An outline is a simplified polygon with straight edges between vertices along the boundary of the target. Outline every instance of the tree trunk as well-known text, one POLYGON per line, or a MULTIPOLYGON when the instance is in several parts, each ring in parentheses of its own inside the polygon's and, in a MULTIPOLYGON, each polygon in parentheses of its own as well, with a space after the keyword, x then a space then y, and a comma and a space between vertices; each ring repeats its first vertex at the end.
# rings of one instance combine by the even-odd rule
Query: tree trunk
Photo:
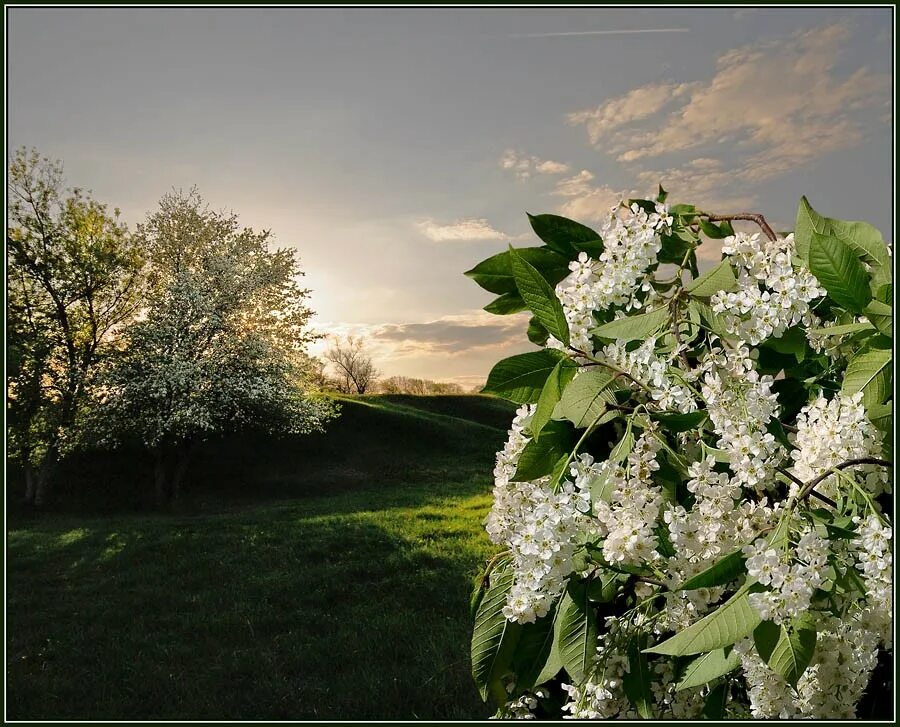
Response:
POLYGON ((191 444, 186 441, 179 446, 176 456, 172 478, 171 496, 173 501, 177 501, 181 493, 184 480, 190 460, 191 444))
POLYGON ((24 500, 26 504, 34 504, 37 480, 34 468, 30 461, 26 460, 24 466, 25 485, 26 485, 24 500))
POLYGON ((47 504, 51 493, 52 480, 57 468, 59 460, 59 453, 58 448, 55 444, 50 446, 44 455, 36 473, 34 475, 34 490, 33 503, 35 507, 41 507, 47 504))
POLYGON ((154 483, 156 502, 158 507, 163 508, 167 506, 168 502, 168 490, 167 461, 166 450, 160 446, 154 452, 155 461, 154 474, 154 483))

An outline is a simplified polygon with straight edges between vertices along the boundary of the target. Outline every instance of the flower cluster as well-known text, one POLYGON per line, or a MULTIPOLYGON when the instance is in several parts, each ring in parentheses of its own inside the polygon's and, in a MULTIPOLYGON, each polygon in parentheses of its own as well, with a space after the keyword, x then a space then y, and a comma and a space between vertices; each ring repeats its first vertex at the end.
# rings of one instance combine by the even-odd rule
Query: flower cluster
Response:
MULTIPOLYGON (((661 246, 660 234, 672 225, 672 220, 665 205, 657 205, 655 213, 648 213, 634 203, 630 208, 618 206, 612 209, 599 233, 605 247, 596 261, 583 252, 569 266, 571 273, 556 286, 556 293, 561 302, 569 325, 571 345, 582 350, 590 349, 589 329, 594 326, 593 311, 607 309, 613 306, 640 307, 641 303, 634 295, 638 289, 650 290, 649 284, 644 281, 645 272, 655 261, 661 246)), ((560 343, 554 340, 549 344, 559 347, 560 343)))
POLYGON ((720 598, 723 588, 703 588, 686 591, 678 591, 679 584, 707 568, 713 562, 756 538, 760 532, 773 526, 782 511, 777 507, 770 507, 765 497, 761 502, 741 500, 741 487, 739 481, 726 473, 715 471, 716 460, 711 456, 689 465, 687 489, 695 498, 692 508, 688 509, 681 505, 668 504, 663 516, 675 554, 668 558, 667 571, 666 614, 655 624, 658 631, 683 629, 708 610, 710 604, 720 598))
POLYGON ((764 586, 770 586, 771 590, 750 594, 749 602, 760 614, 763 620, 770 620, 777 624, 785 623, 801 615, 809 608, 813 592, 823 583, 828 560, 828 543, 812 529, 807 529, 800 537, 794 550, 781 553, 764 539, 759 539, 744 548, 748 575, 764 586))
POLYGON ((871 514, 864 519, 859 517, 854 519, 859 527, 859 545, 856 556, 866 584, 867 592, 866 604, 864 610, 868 626, 877 636, 879 642, 889 649, 892 645, 891 615, 892 611, 892 553, 891 548, 892 528, 883 524, 876 515, 871 514))
MULTIPOLYGON (((808 482, 844 461, 880 455, 881 447, 881 434, 867 418, 862 402, 862 391, 852 396, 838 395, 829 400, 821 396, 802 409, 796 420, 797 431, 791 456, 794 461, 792 473, 799 481, 808 482)), ((856 466, 852 471, 832 474, 815 487, 818 492, 834 499, 842 488, 841 482, 856 482, 862 477, 861 486, 870 494, 876 496, 889 490, 889 476, 886 469, 872 465, 856 466)), ((798 487, 795 483, 790 490, 795 495, 798 487)))
POLYGON ((852 612, 842 619, 818 612, 816 616, 817 641, 812 661, 793 689, 784 678, 768 667, 758 655, 750 638, 738 642, 734 648, 741 656, 742 670, 747 686, 751 714, 756 718, 781 719, 803 718, 822 719, 852 719, 856 717, 856 706, 868 683, 871 674, 877 663, 878 644, 875 635, 860 619, 858 612, 852 612))
POLYGON ((620 341, 605 346, 602 351, 602 355, 607 361, 626 373, 648 389, 651 398, 661 410, 675 410, 685 413, 696 410, 696 403, 688 387, 678 383, 670 376, 668 363, 654 354, 656 339, 651 337, 632 351, 628 351, 624 343, 620 341))
POLYGON ((508 595, 504 613, 510 619, 525 624, 545 615, 564 587, 566 577, 572 572, 572 561, 579 535, 594 529, 587 516, 591 506, 588 485, 594 473, 592 457, 585 455, 574 461, 570 470, 571 479, 564 479, 555 493, 550 487, 549 477, 527 482, 513 482, 517 461, 528 440, 525 430, 533 413, 533 407, 523 407, 518 412, 505 447, 498 455, 495 471, 494 503, 486 523, 486 529, 493 542, 504 545, 510 549, 513 561, 514 583, 508 595))
POLYGON ((794 251, 793 234, 762 245, 759 233, 751 234, 739 233, 724 240, 722 250, 737 270, 738 291, 717 293, 711 297, 712 310, 724 316, 725 323, 730 333, 755 345, 770 337, 780 337, 788 328, 801 322, 809 314, 811 301, 826 294, 814 276, 804 267, 791 265, 794 251))
POLYGON ((593 514, 602 526, 600 532, 604 535, 603 554, 606 563, 638 565, 660 557, 656 550, 659 542, 654 530, 662 503, 662 491, 652 482, 652 473, 660 468, 655 458, 660 446, 655 429, 652 426, 639 437, 627 459, 627 467, 622 467, 610 461, 605 462, 597 467, 598 475, 612 486, 611 495, 608 499, 598 499, 593 502, 593 514))
POLYGON ((701 393, 718 437, 718 446, 727 453, 731 470, 741 484, 761 491, 765 488, 782 456, 784 450, 767 430, 767 425, 778 413, 777 394, 772 391, 773 377, 766 375, 758 375, 749 350, 740 342, 733 348, 711 347, 700 368, 702 379, 701 393))

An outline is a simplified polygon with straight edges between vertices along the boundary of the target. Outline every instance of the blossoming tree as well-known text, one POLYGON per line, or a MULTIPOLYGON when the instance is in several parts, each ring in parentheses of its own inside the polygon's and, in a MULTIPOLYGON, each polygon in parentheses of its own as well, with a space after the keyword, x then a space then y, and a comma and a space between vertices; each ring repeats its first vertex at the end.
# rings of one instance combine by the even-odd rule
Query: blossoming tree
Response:
POLYGON ((488 535, 499 547, 473 596, 472 670, 483 698, 496 701, 499 716, 602 718, 852 718, 882 652, 891 650, 891 581, 892 281, 890 250, 873 226, 823 217, 802 199, 793 234, 777 235, 760 214, 716 215, 685 204, 668 207, 663 189, 655 200, 631 200, 613 208, 599 232, 562 217, 542 215, 529 218, 544 246, 507 250, 484 261, 466 274, 498 297, 485 308, 499 315, 531 310, 528 338, 541 349, 502 360, 491 371, 485 390, 521 404, 495 468, 494 504, 486 522, 488 535), (721 260, 700 275, 697 249, 721 240, 721 260), (733 230, 736 220, 759 229, 751 234, 733 230))

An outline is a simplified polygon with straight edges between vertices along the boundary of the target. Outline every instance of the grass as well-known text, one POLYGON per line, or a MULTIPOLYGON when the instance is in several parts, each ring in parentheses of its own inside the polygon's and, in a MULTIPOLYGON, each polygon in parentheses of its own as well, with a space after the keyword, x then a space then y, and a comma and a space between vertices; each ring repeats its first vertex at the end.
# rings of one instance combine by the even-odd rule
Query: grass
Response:
MULTIPOLYGON (((490 709, 481 702, 468 674, 469 596, 473 579, 491 552, 481 524, 490 504, 491 453, 502 443, 511 413, 507 404, 483 397, 368 397, 344 402, 344 415, 325 436, 275 442, 258 435, 207 446, 200 454, 192 478, 197 515, 168 516, 122 513, 88 516, 69 507, 40 517, 16 518, 8 532, 7 717, 13 719, 467 719, 488 717, 490 709), (223 487, 210 487, 221 476, 223 487)), ((106 486, 113 486, 126 471, 105 463, 106 486)))

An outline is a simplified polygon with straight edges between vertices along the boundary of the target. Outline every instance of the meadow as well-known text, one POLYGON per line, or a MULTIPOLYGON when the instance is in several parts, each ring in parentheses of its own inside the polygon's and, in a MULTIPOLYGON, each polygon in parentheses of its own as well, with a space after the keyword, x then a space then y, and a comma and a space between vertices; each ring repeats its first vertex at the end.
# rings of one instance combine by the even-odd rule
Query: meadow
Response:
POLYGON ((82 454, 63 469, 57 506, 35 515, 9 505, 7 565, 7 719, 476 719, 490 716, 471 680, 468 654, 470 589, 492 550, 481 525, 490 505, 492 459, 513 414, 510 404, 485 396, 371 396, 342 399, 343 412, 325 434, 279 439, 253 432, 204 445, 191 465, 189 498, 177 514, 148 512, 149 465, 138 451, 82 454))

